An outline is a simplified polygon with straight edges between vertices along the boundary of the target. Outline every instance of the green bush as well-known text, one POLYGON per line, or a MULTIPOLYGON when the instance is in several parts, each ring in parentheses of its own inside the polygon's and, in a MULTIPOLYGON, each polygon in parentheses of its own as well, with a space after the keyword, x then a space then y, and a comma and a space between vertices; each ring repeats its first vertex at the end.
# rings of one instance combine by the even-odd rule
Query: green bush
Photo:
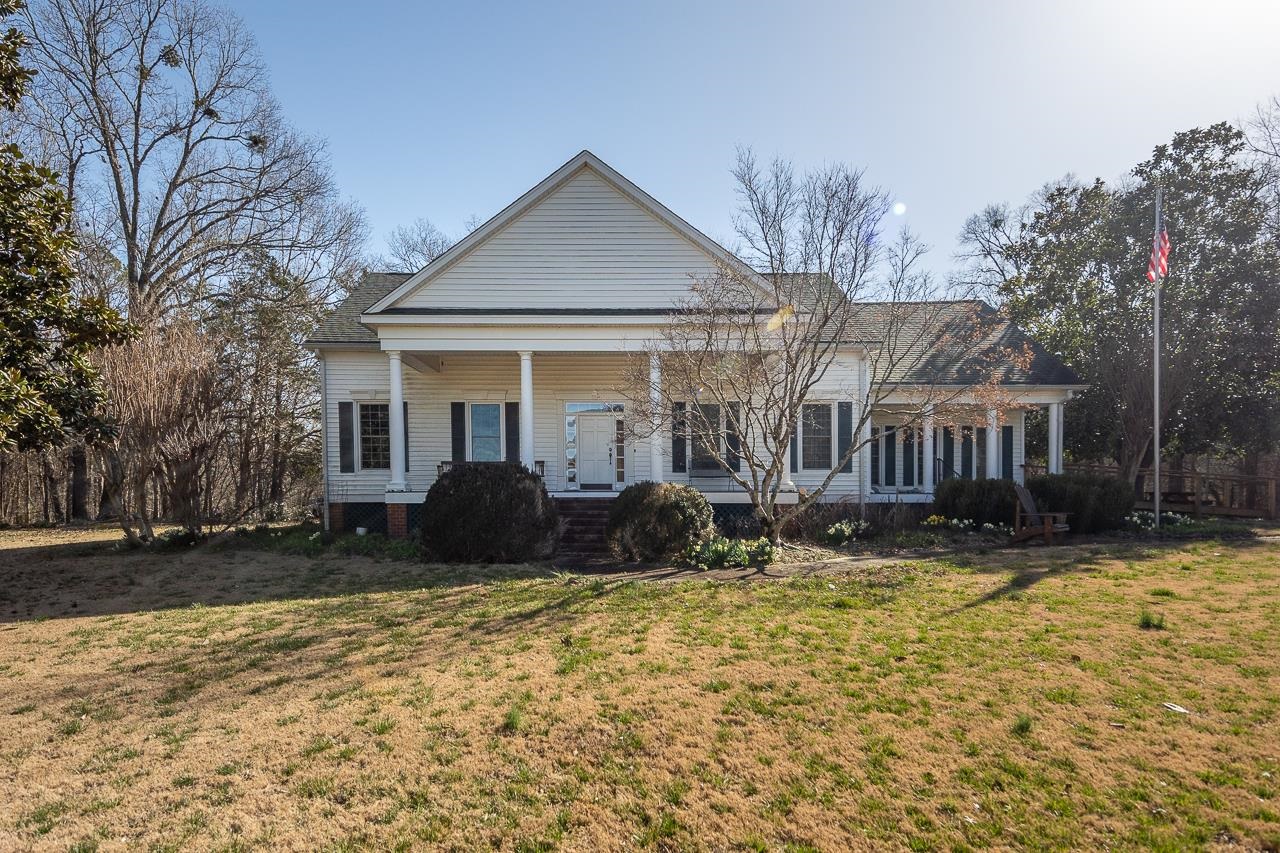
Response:
POLYGON ((623 559, 653 561, 678 555, 710 534, 713 528, 713 514, 711 506, 702 494, 690 486, 672 483, 656 483, 645 481, 628 486, 611 502, 606 529, 606 540, 612 552, 623 559))
POLYGON ((1067 521, 1073 533, 1096 533, 1125 527, 1135 500, 1133 486, 1126 481, 1114 476, 1083 473, 1065 473, 1029 477, 1026 485, 1035 498, 1038 510, 1069 513, 1067 521))
POLYGON ((981 479, 973 480, 952 478, 940 482, 936 488, 934 500, 934 512, 949 519, 964 519, 972 522, 975 527, 980 528, 985 524, 1011 525, 1014 519, 1017 500, 1013 482, 1005 479, 981 479))
POLYGON ((517 463, 491 463, 456 465, 441 475, 428 491, 423 508, 421 529, 422 545, 426 556, 447 562, 512 563, 547 557, 554 551, 559 527, 558 515, 541 479, 517 463))
POLYGON ((715 536, 691 545, 684 553, 684 558, 687 563, 703 571, 727 567, 742 567, 754 565, 767 565, 776 559, 778 549, 765 536, 755 540, 732 540, 719 536, 715 536))

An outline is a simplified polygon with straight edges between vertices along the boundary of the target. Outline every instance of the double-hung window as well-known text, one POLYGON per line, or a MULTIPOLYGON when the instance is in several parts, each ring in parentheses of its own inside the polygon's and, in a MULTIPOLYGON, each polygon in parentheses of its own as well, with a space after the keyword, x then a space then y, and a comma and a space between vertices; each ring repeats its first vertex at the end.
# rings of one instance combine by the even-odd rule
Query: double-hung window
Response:
POLYGON ((503 460, 502 411, 502 403, 471 403, 470 408, 470 460, 477 462, 497 462, 503 460))
POLYGON ((833 464, 833 406, 829 403, 805 403, 802 408, 801 446, 802 444, 801 467, 805 470, 818 470, 829 471, 833 464))
POLYGON ((359 403, 359 414, 360 468, 365 469, 390 469, 390 445, 389 406, 385 403, 359 403))

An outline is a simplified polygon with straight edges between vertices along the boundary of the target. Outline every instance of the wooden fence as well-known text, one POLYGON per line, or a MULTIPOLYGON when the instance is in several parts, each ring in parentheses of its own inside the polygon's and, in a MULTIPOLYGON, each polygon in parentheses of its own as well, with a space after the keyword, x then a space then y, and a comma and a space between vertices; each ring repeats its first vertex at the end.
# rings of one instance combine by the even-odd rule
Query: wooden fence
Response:
MULTIPOLYGON (((1206 473, 1183 469, 1167 469, 1162 467, 1160 479, 1161 511, 1185 513, 1199 517, 1210 515, 1279 519, 1278 504, 1279 480, 1275 477, 1206 473)), ((1153 510, 1154 475, 1151 468, 1138 471, 1136 486, 1137 496, 1136 509, 1153 510)), ((1119 472, 1117 466, 1093 463, 1066 463, 1065 470, 1117 476, 1119 472)), ((1027 474, 1043 473, 1043 466, 1028 464, 1025 468, 1027 474)))

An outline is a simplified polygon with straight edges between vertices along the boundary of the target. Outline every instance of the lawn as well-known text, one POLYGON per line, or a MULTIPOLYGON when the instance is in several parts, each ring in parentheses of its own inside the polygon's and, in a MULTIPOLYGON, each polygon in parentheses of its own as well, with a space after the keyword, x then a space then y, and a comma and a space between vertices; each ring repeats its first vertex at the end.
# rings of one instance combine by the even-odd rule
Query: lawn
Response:
POLYGON ((1280 836, 1280 541, 1088 544, 826 568, 827 574, 782 580, 661 582, 558 574, 541 567, 465 572, 357 556, 289 556, 241 544, 150 554, 111 551, 102 534, 0 532, 0 848, 153 849, 556 848, 865 849, 1277 847, 1280 836))

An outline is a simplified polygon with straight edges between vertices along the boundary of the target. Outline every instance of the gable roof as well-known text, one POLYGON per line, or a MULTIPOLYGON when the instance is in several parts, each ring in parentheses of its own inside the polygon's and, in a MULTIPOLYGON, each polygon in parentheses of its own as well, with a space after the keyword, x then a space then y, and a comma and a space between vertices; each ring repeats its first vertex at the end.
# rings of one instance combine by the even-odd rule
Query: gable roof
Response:
POLYGON ((343 344, 377 344, 378 338, 374 331, 360 322, 360 316, 372 305, 393 291, 411 277, 412 273, 402 272, 366 272, 357 286, 327 315, 318 328, 305 342, 307 346, 343 344))
POLYGON ((761 288, 767 290, 768 284, 762 276, 739 258, 695 228, 588 150, 583 150, 505 208, 366 309, 366 314, 378 314, 393 308, 402 300, 414 293, 451 268, 584 170, 589 170, 618 192, 700 249, 714 260, 735 270, 747 280, 757 282, 761 288))

